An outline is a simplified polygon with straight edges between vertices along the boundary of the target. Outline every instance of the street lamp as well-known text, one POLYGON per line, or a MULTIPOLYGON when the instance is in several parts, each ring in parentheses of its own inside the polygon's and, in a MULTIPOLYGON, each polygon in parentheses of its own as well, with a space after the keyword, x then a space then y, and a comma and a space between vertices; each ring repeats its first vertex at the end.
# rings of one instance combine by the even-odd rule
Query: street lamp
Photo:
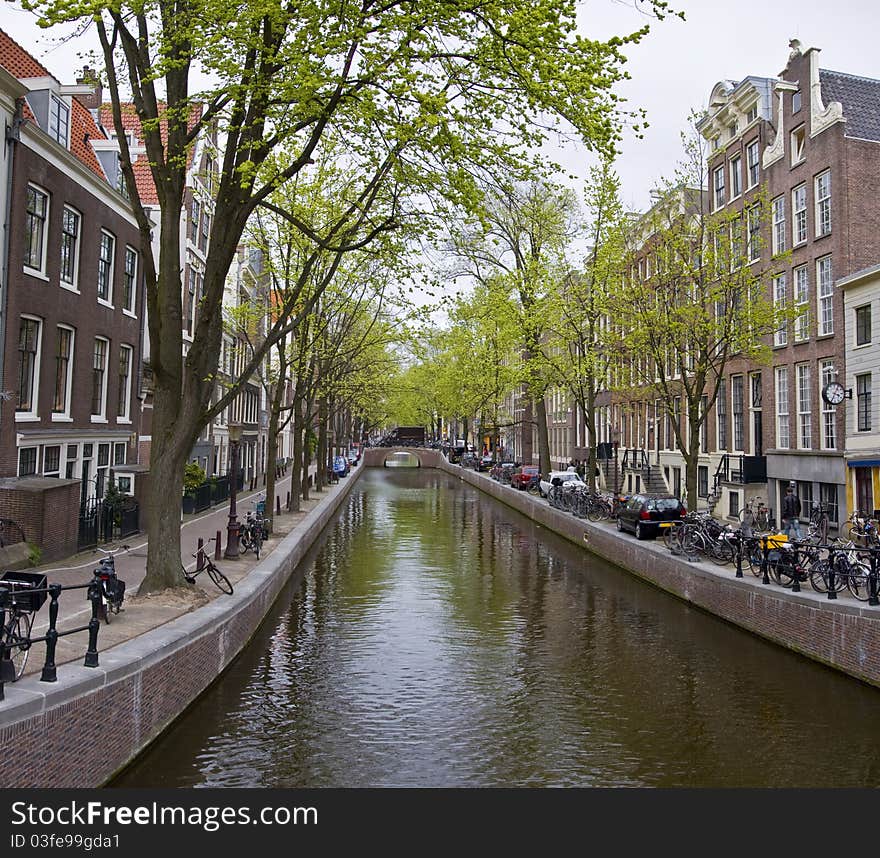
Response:
POLYGON ((230 466, 230 501, 229 518, 227 532, 227 545, 224 555, 225 559, 239 559, 239 524, 236 517, 237 481, 239 466, 239 448, 242 432, 242 425, 238 422, 229 422, 228 427, 228 434, 231 447, 230 466))
POLYGON ((614 455, 615 491, 615 497, 619 496, 619 481, 618 458, 618 453, 620 433, 618 427, 611 430, 611 435, 613 446, 614 455))

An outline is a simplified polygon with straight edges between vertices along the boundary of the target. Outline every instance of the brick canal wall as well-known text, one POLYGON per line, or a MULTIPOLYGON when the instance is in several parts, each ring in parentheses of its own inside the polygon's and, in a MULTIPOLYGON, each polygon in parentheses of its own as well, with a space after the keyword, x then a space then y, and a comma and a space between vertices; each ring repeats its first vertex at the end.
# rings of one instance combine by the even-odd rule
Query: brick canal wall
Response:
MULTIPOLYGON (((269 556, 236 585, 234 595, 217 597, 210 604, 100 654, 100 667, 84 668, 80 662, 60 665, 57 683, 41 683, 36 675, 5 686, 5 701, 0 703, 0 760, 3 787, 96 787, 105 783, 135 757, 185 710, 225 669, 249 641, 299 563, 337 511, 364 469, 356 467, 287 535, 269 556)), ((30 657, 44 658, 43 644, 38 644, 30 657)))
POLYGON ((443 462, 441 468, 471 484, 552 531, 667 592, 734 624, 787 648, 880 688, 880 608, 842 599, 831 600, 806 586, 800 593, 793 593, 775 584, 765 585, 746 568, 744 578, 736 579, 734 568, 705 563, 690 563, 672 555, 661 542, 637 541, 633 536, 618 533, 614 525, 590 523, 553 508, 544 500, 500 484, 484 475, 443 462))

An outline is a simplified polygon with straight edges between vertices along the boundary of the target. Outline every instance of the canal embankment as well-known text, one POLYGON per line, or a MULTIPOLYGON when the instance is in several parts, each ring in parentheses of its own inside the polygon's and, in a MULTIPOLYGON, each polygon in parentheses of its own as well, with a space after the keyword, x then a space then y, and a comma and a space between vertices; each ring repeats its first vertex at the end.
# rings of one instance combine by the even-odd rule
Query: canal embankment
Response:
POLYGON ((690 562, 671 554, 660 542, 638 541, 631 536, 617 532, 614 525, 588 522, 550 506, 547 501, 498 483, 484 474, 450 464, 444 460, 440 467, 552 531, 631 574, 701 609, 770 641, 872 685, 880 687, 880 608, 844 599, 832 600, 806 587, 797 594, 773 584, 767 585, 748 573, 742 578, 735 578, 735 569, 701 562, 690 562))
POLYGON ((246 576, 236 583, 233 595, 216 598, 204 606, 157 626, 99 655, 99 666, 87 668, 70 662, 57 671, 57 682, 41 682, 36 674, 5 685, 5 700, 0 703, 0 759, 3 787, 94 787, 104 784, 133 759, 189 707, 220 676, 252 638, 299 563, 335 516, 364 470, 356 467, 346 479, 326 488, 320 500, 246 576))

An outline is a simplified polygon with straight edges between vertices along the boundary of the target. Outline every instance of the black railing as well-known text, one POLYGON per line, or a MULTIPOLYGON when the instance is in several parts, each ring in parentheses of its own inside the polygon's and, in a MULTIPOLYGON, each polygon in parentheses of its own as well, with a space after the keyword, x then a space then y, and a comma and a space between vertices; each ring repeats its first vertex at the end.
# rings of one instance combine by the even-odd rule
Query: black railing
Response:
POLYGON ((81 502, 80 506, 78 528, 78 550, 94 547, 101 542, 110 542, 139 532, 139 504, 135 498, 127 496, 120 501, 110 503, 103 499, 91 498, 81 502))
MULTIPOLYGON (((207 480, 196 488, 187 490, 182 497, 182 507, 184 514, 197 513, 224 502, 229 498, 230 492, 229 475, 225 475, 207 480)), ((246 476, 242 470, 238 477, 237 491, 243 491, 246 476)))
POLYGON ((627 448, 624 453, 622 464, 623 470, 629 470, 646 471, 650 467, 648 455, 647 451, 642 448, 627 448))
POLYGON ((724 454, 721 459, 714 475, 714 488, 721 482, 738 484, 763 483, 767 482, 766 456, 756 456, 724 454))

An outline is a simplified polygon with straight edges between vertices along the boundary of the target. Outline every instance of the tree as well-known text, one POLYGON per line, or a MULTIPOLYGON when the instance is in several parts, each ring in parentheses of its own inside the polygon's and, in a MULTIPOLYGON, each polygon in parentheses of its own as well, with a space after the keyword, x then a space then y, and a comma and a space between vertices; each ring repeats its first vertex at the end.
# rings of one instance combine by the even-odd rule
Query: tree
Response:
MULTIPOLYGON (((622 47, 641 40, 648 27, 622 38, 590 40, 575 36, 577 5, 573 0, 512 0, 508 3, 340 4, 262 0, 243 4, 226 0, 122 0, 108 6, 101 0, 27 0, 47 27, 65 21, 94 21, 103 51, 126 188, 135 208, 142 239, 154 387, 150 490, 144 507, 149 545, 143 593, 179 585, 179 518, 166 502, 170 489, 180 483, 183 464, 202 427, 237 396, 236 385, 211 404, 222 336, 221 306, 225 277, 249 217, 278 187, 307 170, 327 140, 345 141, 347 162, 363 177, 359 192, 346 199, 346 216, 331 224, 298 223, 320 249, 355 245, 371 232, 368 212, 384 182, 392 177, 412 183, 414 191, 441 192, 454 202, 466 204, 475 197, 473 175, 488 165, 506 164, 511 175, 525 175, 548 128, 572 126, 591 146, 608 149, 615 143, 622 112, 611 87, 624 77, 622 47), (218 122, 223 146, 199 318, 190 350, 183 355, 180 267, 180 222, 189 152, 197 135, 218 122), (159 197, 159 259, 150 254, 152 224, 142 211, 122 114, 127 100, 119 76, 124 76, 143 133, 146 157, 159 197), (274 163, 271 156, 283 147, 289 156, 274 163)), ((243 372, 239 387, 252 374, 276 340, 292 329, 281 313, 243 372)), ((666 2, 650 0, 649 7, 658 18, 668 13, 666 2)))
POLYGON ((759 255, 756 244, 767 221, 767 201, 756 193, 742 213, 729 208, 714 212, 710 209, 707 187, 707 161, 697 132, 684 138, 685 157, 673 179, 661 185, 651 210, 631 223, 628 265, 620 271, 611 307, 619 344, 618 392, 633 399, 659 399, 685 464, 688 507, 696 508, 701 432, 718 395, 719 386, 729 362, 737 356, 756 362, 769 359, 768 337, 791 317, 791 312, 768 298, 767 273, 748 263, 759 255))

